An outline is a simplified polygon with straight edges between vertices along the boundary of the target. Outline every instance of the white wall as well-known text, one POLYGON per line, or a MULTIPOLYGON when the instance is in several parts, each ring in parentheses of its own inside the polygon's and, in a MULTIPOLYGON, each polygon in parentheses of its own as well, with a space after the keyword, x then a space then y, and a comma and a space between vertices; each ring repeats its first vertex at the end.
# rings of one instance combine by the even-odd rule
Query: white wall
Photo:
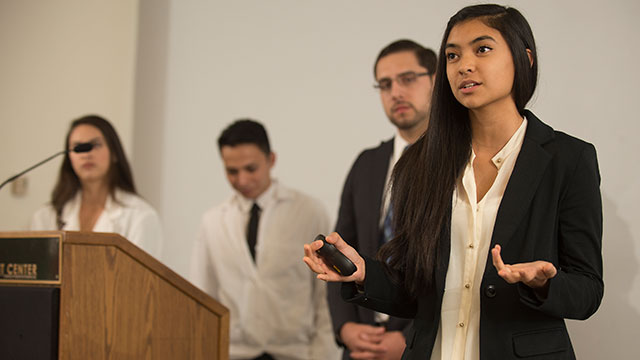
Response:
MULTIPOLYGON (((102 113, 114 122, 129 153, 140 192, 162 213, 167 237, 163 261, 183 275, 188 273, 190 249, 202 211, 230 195, 215 144, 219 132, 235 118, 251 116, 267 125, 278 160, 275 173, 282 181, 322 199, 333 219, 337 212, 338 200, 345 174, 359 151, 391 136, 393 130, 383 114, 376 92, 372 88, 372 65, 378 50, 393 40, 406 36, 436 49, 448 18, 469 1, 387 1, 353 0, 297 1, 293 0, 245 1, 146 0, 138 1, 22 1, 0 0, 0 120, 1 181, 61 148, 68 121, 87 112, 102 113)), ((637 43, 640 27, 634 17, 640 9, 636 1, 540 0, 508 2, 519 8, 530 21, 538 42, 541 74, 537 97, 530 107, 548 124, 596 144, 599 155, 604 205, 605 300, 599 312, 587 322, 570 322, 572 339, 580 359, 630 358, 640 326, 640 240, 638 168, 626 159, 640 152, 639 142, 633 139, 640 129, 632 103, 640 79, 636 67, 640 52, 637 43)), ((5 188, 0 191, 0 230, 24 229, 33 210, 48 199, 59 163, 50 163, 30 174, 27 197, 16 198, 5 188)))
MULTIPOLYGON (((133 122, 133 89, 137 26, 137 0, 117 1, 87 1, 83 0, 35 1, 0 0, 0 119, 1 123, 0 142, 0 182, 63 149, 65 135, 71 120, 89 113, 98 113, 111 120, 118 131, 125 148, 131 154, 133 122)), ((9 185, 0 190, 0 230, 23 230, 27 228, 32 213, 49 199, 61 162, 60 157, 27 174, 28 187, 25 196, 14 196, 9 185)))
MULTIPOLYGON (((321 199, 334 219, 336 212, 344 176, 359 151, 391 136, 393 131, 383 114, 376 92, 372 88, 372 65, 379 49, 394 40, 405 36, 437 49, 448 17, 471 1, 299 1, 287 0, 253 1, 232 1, 171 1, 157 21, 141 22, 141 31, 166 25, 168 39, 165 43, 150 32, 148 41, 160 41, 152 54, 166 53, 166 72, 159 72, 149 86, 138 85, 144 92, 137 91, 137 121, 155 121, 148 130, 161 132, 162 140, 136 137, 136 146, 148 147, 149 157, 135 157, 136 164, 147 163, 154 177, 145 185, 156 190, 151 200, 160 204, 169 240, 164 261, 176 270, 187 276, 190 249, 202 211, 231 194, 224 177, 215 142, 221 130, 235 118, 249 116, 265 123, 278 156, 276 177, 321 199), (166 100, 155 103, 148 99, 166 100)), ((529 19, 537 39, 540 57, 540 83, 537 96, 530 108, 551 125, 596 144, 601 168, 605 219, 604 247, 606 294, 601 310, 587 322, 570 322, 572 338, 580 359, 630 358, 634 335, 640 333, 640 261, 638 168, 628 163, 626 154, 637 154, 640 149, 636 137, 640 129, 632 102, 639 79, 636 62, 640 55, 637 43, 640 27, 634 17, 640 9, 636 1, 543 0, 535 1, 509 1, 529 19)))

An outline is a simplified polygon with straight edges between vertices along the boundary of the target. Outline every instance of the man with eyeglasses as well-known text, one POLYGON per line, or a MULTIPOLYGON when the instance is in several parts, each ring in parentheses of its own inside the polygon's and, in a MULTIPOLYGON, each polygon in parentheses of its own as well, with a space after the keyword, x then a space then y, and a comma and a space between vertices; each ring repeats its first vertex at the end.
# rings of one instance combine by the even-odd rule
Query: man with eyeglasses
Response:
MULTIPOLYGON (((392 212, 387 194, 389 180, 393 167, 406 148, 420 137, 427 128, 437 55, 433 51, 410 40, 397 40, 381 50, 374 65, 375 88, 379 91, 385 113, 397 131, 393 138, 383 142, 377 147, 363 151, 353 165, 344 185, 336 228, 336 232, 362 255, 374 258, 380 246, 393 237, 391 225, 392 212)), ((340 295, 340 283, 328 283, 328 297, 337 343, 345 347, 343 359, 401 359, 410 326, 410 320, 391 317, 345 302, 340 295)))

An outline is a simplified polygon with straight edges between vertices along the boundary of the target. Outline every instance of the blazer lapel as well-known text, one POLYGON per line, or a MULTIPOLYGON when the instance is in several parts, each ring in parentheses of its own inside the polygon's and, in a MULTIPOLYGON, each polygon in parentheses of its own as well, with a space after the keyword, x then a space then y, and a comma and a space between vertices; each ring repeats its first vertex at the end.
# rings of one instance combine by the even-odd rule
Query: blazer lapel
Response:
POLYGON ((491 242, 491 248, 498 244, 504 247, 511 238, 527 211, 547 166, 551 159, 551 155, 544 150, 541 145, 552 139, 554 135, 553 129, 543 123, 530 112, 526 110, 526 116, 528 123, 524 141, 514 168, 504 193, 497 215, 491 242))

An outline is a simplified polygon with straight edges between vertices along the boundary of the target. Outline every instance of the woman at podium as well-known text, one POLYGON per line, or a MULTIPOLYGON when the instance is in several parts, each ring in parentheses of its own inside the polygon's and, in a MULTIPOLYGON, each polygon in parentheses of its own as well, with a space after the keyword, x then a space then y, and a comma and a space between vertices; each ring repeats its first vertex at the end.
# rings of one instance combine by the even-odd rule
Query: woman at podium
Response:
POLYGON ((37 210, 32 219, 30 226, 31 230, 60 230, 106 232, 118 233, 130 241, 157 258, 162 254, 162 232, 159 218, 155 210, 137 194, 129 165, 118 136, 112 125, 104 118, 94 115, 88 115, 73 121, 67 134, 65 144, 66 153, 49 203, 37 210))

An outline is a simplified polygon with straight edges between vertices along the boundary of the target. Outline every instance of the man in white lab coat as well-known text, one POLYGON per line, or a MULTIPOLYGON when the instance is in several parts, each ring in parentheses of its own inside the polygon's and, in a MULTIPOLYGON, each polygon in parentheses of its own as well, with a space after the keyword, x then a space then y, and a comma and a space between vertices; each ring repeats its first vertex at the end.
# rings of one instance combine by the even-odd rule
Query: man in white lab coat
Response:
POLYGON ((333 338, 326 296, 326 285, 315 277, 301 260, 303 244, 314 239, 317 234, 327 232, 330 228, 326 211, 318 201, 295 190, 285 187, 270 176, 276 158, 270 147, 266 131, 262 125, 252 120, 238 120, 224 130, 217 141, 228 181, 236 192, 221 204, 210 209, 204 214, 192 258, 191 281, 230 309, 230 359, 275 359, 279 360, 310 359, 316 360, 337 359, 339 355, 333 338))

